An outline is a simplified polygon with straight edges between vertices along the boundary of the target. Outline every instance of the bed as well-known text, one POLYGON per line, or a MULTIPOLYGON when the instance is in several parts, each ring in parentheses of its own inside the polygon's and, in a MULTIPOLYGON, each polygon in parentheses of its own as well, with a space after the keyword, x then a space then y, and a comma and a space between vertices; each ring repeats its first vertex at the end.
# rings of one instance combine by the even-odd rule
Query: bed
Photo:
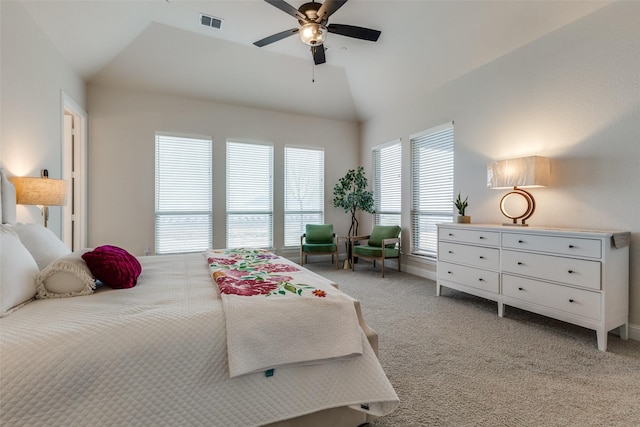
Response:
MULTIPOLYGON (((227 340, 225 293, 214 284, 215 269, 210 254, 199 254, 139 257, 141 270, 134 287, 115 290, 105 285, 83 295, 54 298, 32 299, 8 310, 0 320, 0 416, 2 426, 25 425, 35 426, 112 425, 306 426, 358 426, 370 419, 390 413, 398 404, 398 397, 385 375, 375 353, 377 335, 362 321, 357 301, 351 300, 358 325, 361 353, 307 363, 285 365, 231 376, 227 340)), ((273 258, 277 263, 297 268, 314 287, 317 296, 324 292, 339 295, 327 280, 282 258, 273 258)), ((9 253, 5 241, 14 241, 12 225, 2 225, 3 257, 9 253)), ((1 289, 4 306, 8 304, 4 294, 13 284, 7 283, 8 267, 3 264, 1 289)), ((11 210, 6 197, 1 197, 4 223, 14 221, 11 210)), ((3 178, 3 192, 9 187, 3 178)), ((20 263, 6 261, 12 267, 20 263)), ((12 257, 20 251, 11 250, 12 257)))

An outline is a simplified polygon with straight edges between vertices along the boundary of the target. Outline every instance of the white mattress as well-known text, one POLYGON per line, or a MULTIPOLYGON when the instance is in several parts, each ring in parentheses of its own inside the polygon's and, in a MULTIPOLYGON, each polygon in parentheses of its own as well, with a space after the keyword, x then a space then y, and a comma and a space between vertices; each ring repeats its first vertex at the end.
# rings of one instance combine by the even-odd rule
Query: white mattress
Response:
POLYGON ((93 295, 31 302, 0 321, 0 413, 2 426, 158 425, 257 426, 333 407, 367 405, 371 414, 384 416, 398 405, 398 399, 363 333, 363 357, 306 367, 278 368, 271 378, 260 373, 229 379, 224 315, 219 294, 209 275, 206 262, 201 254, 189 255, 139 258, 144 269, 135 288, 122 290, 100 289, 93 295))

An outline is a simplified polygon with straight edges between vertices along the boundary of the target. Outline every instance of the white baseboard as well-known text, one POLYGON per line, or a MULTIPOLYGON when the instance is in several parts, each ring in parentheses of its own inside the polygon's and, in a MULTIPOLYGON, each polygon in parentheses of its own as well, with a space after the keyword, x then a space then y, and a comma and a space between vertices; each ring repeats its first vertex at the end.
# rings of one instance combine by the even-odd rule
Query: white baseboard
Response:
POLYGON ((402 271, 421 277, 434 281, 436 281, 436 272, 427 270, 422 268, 411 265, 407 266, 408 265, 403 264, 402 271))
POLYGON ((629 339, 636 341, 640 341, 640 325, 633 324, 629 324, 628 333, 629 331, 629 339))

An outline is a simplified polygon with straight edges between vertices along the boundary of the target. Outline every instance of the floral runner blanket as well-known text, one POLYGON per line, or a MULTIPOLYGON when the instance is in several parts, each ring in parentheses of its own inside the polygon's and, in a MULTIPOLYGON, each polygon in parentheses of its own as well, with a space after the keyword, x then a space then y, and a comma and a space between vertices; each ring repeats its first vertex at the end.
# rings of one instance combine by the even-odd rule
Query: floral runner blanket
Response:
POLYGON ((250 373, 260 372, 282 367, 315 364, 337 359, 354 357, 363 354, 363 340, 356 313, 353 299, 332 286, 332 282, 286 259, 263 249, 234 249, 208 250, 206 256, 212 276, 220 291, 226 320, 227 346, 230 376, 234 377, 250 373))

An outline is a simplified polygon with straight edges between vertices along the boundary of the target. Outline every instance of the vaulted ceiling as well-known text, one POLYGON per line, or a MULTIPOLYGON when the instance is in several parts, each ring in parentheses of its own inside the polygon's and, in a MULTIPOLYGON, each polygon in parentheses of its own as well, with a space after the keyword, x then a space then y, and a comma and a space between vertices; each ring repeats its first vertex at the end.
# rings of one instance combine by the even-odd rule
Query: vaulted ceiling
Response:
MULTIPOLYGON (((383 34, 376 43, 329 33, 325 42, 327 63, 315 67, 308 47, 295 35, 259 49, 253 42, 275 33, 299 26, 294 18, 262 0, 209 1, 169 0, 85 0, 37 1, 23 0, 26 9, 77 72, 89 83, 130 87, 247 106, 353 121, 365 120, 412 97, 425 93, 469 72, 605 5, 608 1, 510 0, 493 1, 423 0, 350 0, 330 17, 329 22, 354 25, 380 30, 383 34), (220 30, 200 25, 200 12, 223 20, 220 30)), ((292 6, 297 8, 306 1, 289 0, 292 6)))

